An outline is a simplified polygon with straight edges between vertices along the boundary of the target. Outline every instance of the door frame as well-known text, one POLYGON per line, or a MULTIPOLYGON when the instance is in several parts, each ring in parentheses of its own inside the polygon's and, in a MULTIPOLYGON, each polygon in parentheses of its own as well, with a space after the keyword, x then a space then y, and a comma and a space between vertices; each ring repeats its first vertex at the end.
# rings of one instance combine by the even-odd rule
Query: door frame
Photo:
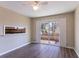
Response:
POLYGON ((60 42, 60 46, 62 47, 66 47, 66 17, 62 17, 64 18, 51 19, 47 20, 49 19, 43 20, 36 20, 36 34, 35 38, 36 36, 35 42, 37 43, 41 42, 40 41, 39 37, 40 39, 40 33, 39 35, 40 31, 40 24, 46 22, 57 22, 58 26, 59 24, 60 30, 60 40, 59 38, 60 42))

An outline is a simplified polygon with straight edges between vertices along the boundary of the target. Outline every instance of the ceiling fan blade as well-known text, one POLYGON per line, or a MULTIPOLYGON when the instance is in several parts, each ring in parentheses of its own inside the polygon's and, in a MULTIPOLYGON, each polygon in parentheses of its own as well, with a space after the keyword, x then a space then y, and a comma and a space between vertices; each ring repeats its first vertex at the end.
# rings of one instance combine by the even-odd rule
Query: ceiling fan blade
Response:
MULTIPOLYGON (((24 0, 23 5, 34 5, 34 1, 25 1, 24 0)), ((38 1, 37 3, 41 5, 47 5, 49 3, 46 1, 38 1)), ((36 1, 35 0, 35 2, 36 2, 36 1)))

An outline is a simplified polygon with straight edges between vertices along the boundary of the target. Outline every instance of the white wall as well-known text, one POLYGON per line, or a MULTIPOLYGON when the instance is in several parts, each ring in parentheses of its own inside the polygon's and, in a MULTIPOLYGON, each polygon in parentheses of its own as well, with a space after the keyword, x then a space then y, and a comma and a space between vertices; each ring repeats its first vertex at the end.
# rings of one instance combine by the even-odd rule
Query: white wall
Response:
POLYGON ((30 19, 28 17, 21 15, 18 14, 14 12, 4 8, 0 7, 0 25, 4 25, 13 26, 22 26, 26 28, 26 33, 18 34, 7 34, 3 36, 0 36, 0 55, 6 52, 21 46, 26 44, 30 42, 31 37, 30 26, 30 19))
POLYGON ((75 50, 78 56, 79 56, 79 7, 78 7, 75 12, 75 50))

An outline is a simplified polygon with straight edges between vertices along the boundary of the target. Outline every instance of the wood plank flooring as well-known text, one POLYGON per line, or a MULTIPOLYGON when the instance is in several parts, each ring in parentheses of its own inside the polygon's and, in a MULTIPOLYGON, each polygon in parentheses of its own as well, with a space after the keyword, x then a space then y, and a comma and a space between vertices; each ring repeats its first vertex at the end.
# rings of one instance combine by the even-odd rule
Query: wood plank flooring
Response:
POLYGON ((28 45, 23 47, 11 52, 6 54, 2 56, 0 56, 0 58, 77 58, 77 56, 74 50, 72 49, 65 48, 53 46, 52 45, 38 44, 30 44, 28 45))

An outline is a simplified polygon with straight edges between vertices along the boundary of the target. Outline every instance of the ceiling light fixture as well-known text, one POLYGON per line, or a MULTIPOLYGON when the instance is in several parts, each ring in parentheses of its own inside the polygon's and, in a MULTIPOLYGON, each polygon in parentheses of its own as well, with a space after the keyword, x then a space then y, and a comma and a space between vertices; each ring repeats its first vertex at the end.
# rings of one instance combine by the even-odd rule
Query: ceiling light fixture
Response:
POLYGON ((33 8, 34 10, 38 10, 39 6, 40 6, 39 1, 34 1, 33 8))
POLYGON ((33 9, 36 10, 40 7, 37 6, 33 6, 33 9))
POLYGON ((47 5, 48 3, 49 2, 45 2, 37 1, 33 1, 33 2, 32 6, 33 10, 38 10, 40 6, 47 5))

